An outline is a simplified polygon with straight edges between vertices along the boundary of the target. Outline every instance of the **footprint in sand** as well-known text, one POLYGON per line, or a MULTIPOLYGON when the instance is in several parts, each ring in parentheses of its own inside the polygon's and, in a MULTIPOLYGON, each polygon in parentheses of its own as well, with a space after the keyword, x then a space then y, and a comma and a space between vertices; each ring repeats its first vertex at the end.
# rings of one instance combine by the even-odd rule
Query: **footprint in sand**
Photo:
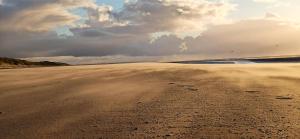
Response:
POLYGON ((178 86, 188 90, 191 91, 198 91, 198 89, 193 87, 195 86, 193 85, 178 85, 178 86))
POLYGON ((194 88, 186 88, 190 91, 198 91, 198 89, 194 88))
POLYGON ((253 90, 247 90, 244 92, 251 93, 259 93, 261 91, 253 90))
POLYGON ((276 99, 285 100, 289 100, 294 99, 292 97, 288 96, 277 96, 276 99))

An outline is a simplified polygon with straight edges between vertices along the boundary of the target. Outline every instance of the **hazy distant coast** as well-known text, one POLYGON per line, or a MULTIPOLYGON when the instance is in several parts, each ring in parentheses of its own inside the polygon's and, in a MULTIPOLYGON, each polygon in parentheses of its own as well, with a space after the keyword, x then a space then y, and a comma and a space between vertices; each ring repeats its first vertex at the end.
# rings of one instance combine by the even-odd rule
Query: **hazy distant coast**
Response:
POLYGON ((292 57, 264 57, 246 58, 237 58, 221 59, 217 59, 199 60, 183 61, 179 61, 171 62, 172 63, 191 64, 247 64, 264 63, 300 63, 300 57, 298 56, 294 56, 292 57))
POLYGON ((107 64, 130 63, 139 63, 148 62, 171 63, 194 64, 245 64, 266 63, 300 63, 300 56, 283 56, 261 57, 256 57, 234 58, 220 58, 216 59, 206 58, 183 56, 178 56, 174 57, 170 56, 162 57, 142 57, 144 56, 136 57, 124 56, 92 57, 80 57, 66 56, 63 56, 59 57, 41 57, 25 58, 21 58, 25 60, 38 62, 41 61, 54 61, 62 63, 67 63, 71 65, 94 65, 107 64))

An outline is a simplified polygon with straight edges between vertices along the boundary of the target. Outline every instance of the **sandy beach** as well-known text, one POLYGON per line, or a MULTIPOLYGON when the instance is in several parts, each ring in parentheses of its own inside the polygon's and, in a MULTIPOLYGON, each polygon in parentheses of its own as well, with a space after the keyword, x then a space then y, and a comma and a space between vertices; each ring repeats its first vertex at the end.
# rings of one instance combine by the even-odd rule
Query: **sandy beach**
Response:
POLYGON ((35 139, 52 138, 56 139, 79 138, 183 138, 289 138, 300 138, 300 64, 271 64, 217 65, 196 65, 153 63, 141 63, 137 64, 121 64, 38 68, 14 69, 6 69, 0 70, 0 139, 35 139))

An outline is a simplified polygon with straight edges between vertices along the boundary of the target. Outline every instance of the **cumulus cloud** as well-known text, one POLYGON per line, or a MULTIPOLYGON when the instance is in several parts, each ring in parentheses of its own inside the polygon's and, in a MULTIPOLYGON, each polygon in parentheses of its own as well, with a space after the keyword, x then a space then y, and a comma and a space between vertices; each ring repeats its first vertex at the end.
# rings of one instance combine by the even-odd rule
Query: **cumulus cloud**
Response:
POLYGON ((97 5, 94 1, 90 0, 82 1, 84 0, 47 0, 43 1, 29 0, 4 0, 4 3, 11 6, 6 6, 5 12, 6 18, 0 18, 0 29, 4 30, 14 30, 21 31, 19 30, 32 31, 48 31, 56 27, 66 25, 72 28, 76 28, 75 23, 81 17, 69 11, 70 9, 79 8, 86 8, 88 15, 88 19, 86 22, 87 26, 101 28, 106 27, 125 26, 130 27, 134 26, 138 30, 142 30, 146 33, 165 32, 170 32, 178 35, 198 35, 205 29, 205 25, 210 24, 216 24, 225 21, 225 16, 235 7, 227 2, 211 2, 204 0, 199 1, 189 0, 139 0, 126 2, 124 8, 119 12, 113 11, 111 6, 103 5, 97 5))
POLYGON ((71 14, 66 11, 60 7, 59 7, 55 5, 47 5, 39 7, 28 10, 25 10, 16 14, 10 18, 0 22, 1 30, 16 31, 22 31, 39 32, 48 31, 55 28, 56 27, 66 25, 73 25, 74 27, 74 22, 80 18, 80 17, 71 14))
POLYGON ((50 31, 57 27, 61 26, 65 26, 76 27, 75 22, 80 19, 80 16, 74 14, 69 11, 77 8, 89 8, 96 9, 99 7, 91 0, 85 0, 87 1, 79 0, 55 0, 57 1, 49 0, 40 1, 34 0, 3 0, 3 6, 0 7, 0 11, 2 11, 0 18, 0 31, 18 31, 39 32, 43 32, 50 31))
POLYGON ((206 25, 211 24, 215 24, 225 22, 225 17, 230 11, 234 9, 234 5, 230 4, 226 2, 212 2, 201 0, 202 1, 188 0, 139 0, 134 2, 126 2, 124 9, 120 13, 116 14, 117 19, 127 21, 131 25, 139 27, 139 30, 144 30, 148 33, 155 33, 159 32, 170 33, 174 34, 178 36, 197 36, 204 30, 206 25))
POLYGON ((30 37, 26 37, 19 35, 10 35, 14 37, 7 36, 1 40, 2 44, 0 48, 0 55, 5 56, 23 57, 48 56, 64 56, 69 55, 81 57, 82 56, 104 56, 121 55, 138 58, 142 56, 156 57, 178 55, 197 55, 202 57, 211 58, 236 57, 271 55, 284 55, 300 53, 300 42, 298 38, 300 35, 300 30, 291 24, 279 20, 263 19, 257 19, 253 20, 246 20, 223 25, 217 25, 210 28, 201 35, 195 38, 187 37, 182 40, 174 35, 163 36, 159 38, 153 43, 149 43, 147 36, 120 36, 110 37, 110 35, 105 34, 100 37, 83 37, 64 39, 59 39, 55 37, 55 34, 42 36, 34 36, 34 40, 30 37), (11 39, 14 38, 14 41, 6 41, 11 39))
POLYGON ((246 20, 234 22, 227 22, 226 16, 235 6, 228 1, 188 0, 133 0, 127 1, 121 10, 114 11, 112 6, 106 5, 98 5, 92 0, 19 0, 4 0, 0 8, 0 56, 17 57, 48 57, 63 56, 90 57, 96 56, 104 59, 119 57, 130 60, 135 59, 139 59, 144 60, 149 59, 153 60, 153 57, 171 57, 180 55, 207 58, 237 57, 246 56, 273 55, 300 53, 299 46, 300 42, 297 36, 300 36, 300 32, 294 25, 289 22, 283 21, 280 17, 272 13, 267 13, 266 18, 260 19, 246 20), (59 38, 53 30, 59 26, 66 26, 73 33, 73 37, 68 37, 64 39, 59 38), (86 13, 86 17, 83 19, 82 15, 75 14, 72 10, 78 8, 86 13), (78 20, 84 20, 79 23, 78 20))

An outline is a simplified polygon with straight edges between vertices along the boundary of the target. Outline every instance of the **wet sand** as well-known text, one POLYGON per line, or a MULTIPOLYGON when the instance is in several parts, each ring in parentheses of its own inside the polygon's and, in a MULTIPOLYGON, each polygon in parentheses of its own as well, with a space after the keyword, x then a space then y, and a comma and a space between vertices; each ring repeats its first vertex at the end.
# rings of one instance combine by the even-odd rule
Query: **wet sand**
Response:
POLYGON ((0 70, 0 139, 7 139, 19 138, 30 139, 56 138, 60 139, 73 138, 231 138, 300 138, 300 64, 264 64, 242 65, 192 65, 170 64, 142 63, 140 64, 126 64, 41 68, 13 69, 0 70))

